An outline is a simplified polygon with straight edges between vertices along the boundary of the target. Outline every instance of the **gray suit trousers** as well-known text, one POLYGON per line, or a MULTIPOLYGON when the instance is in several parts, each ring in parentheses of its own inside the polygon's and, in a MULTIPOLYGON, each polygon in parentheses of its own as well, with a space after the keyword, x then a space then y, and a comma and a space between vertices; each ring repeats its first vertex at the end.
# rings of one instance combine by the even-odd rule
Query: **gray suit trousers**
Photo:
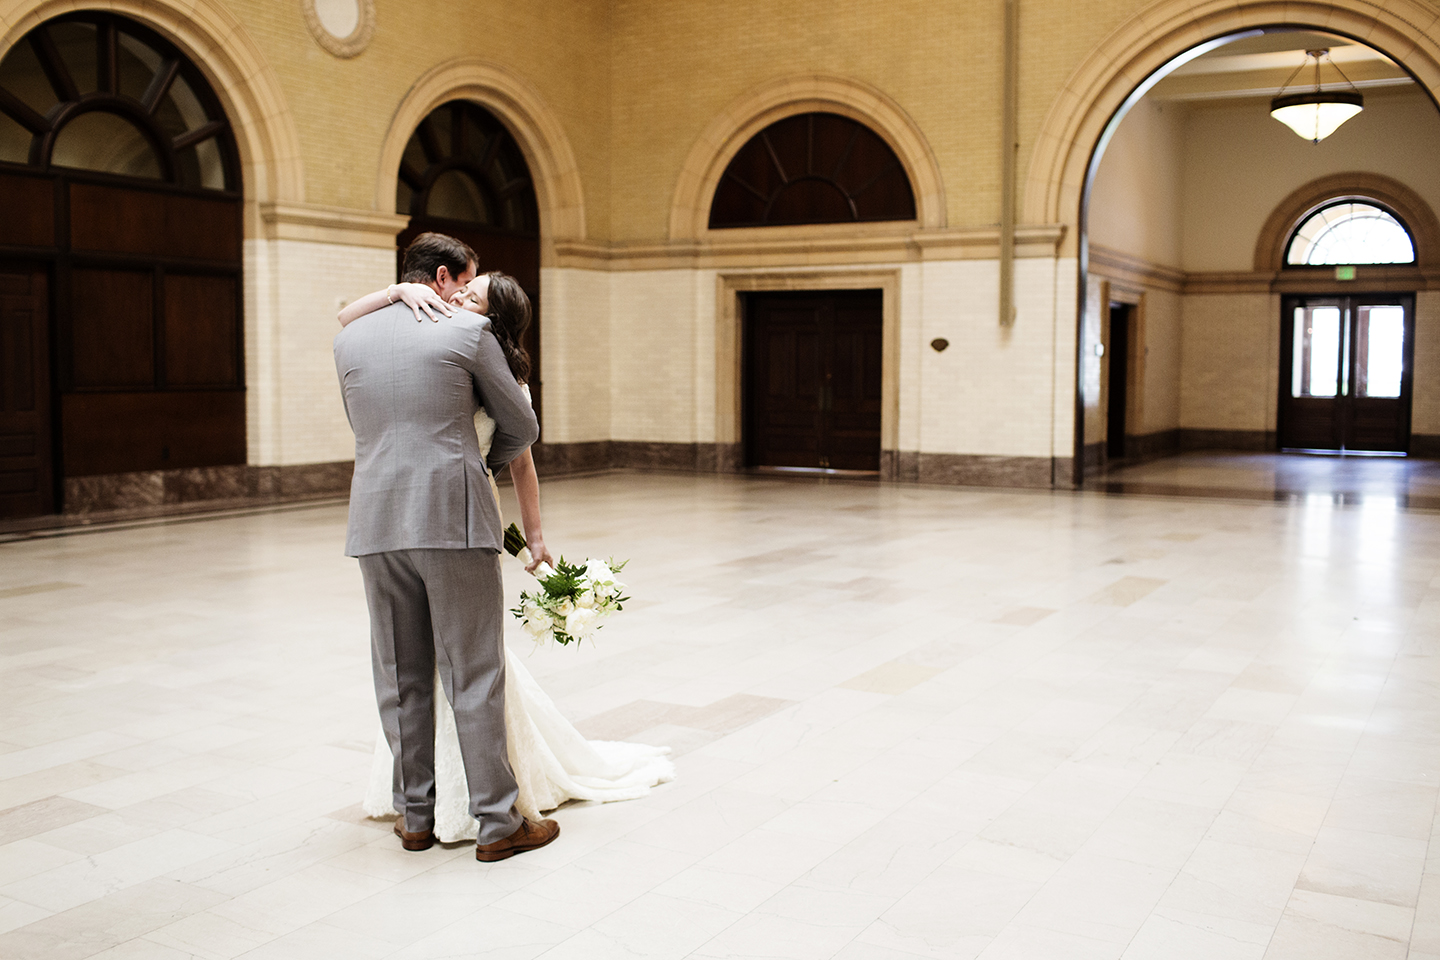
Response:
POLYGON ((479 822, 479 844, 491 843, 511 835, 522 823, 515 806, 518 789, 507 755, 504 698, 503 600, 498 552, 485 549, 408 549, 359 556, 370 615, 374 680, 382 725, 395 759, 393 778, 395 803, 408 832, 426 832, 433 826, 435 801, 434 742, 434 673, 437 667, 443 690, 454 711, 470 798, 470 812, 479 822))

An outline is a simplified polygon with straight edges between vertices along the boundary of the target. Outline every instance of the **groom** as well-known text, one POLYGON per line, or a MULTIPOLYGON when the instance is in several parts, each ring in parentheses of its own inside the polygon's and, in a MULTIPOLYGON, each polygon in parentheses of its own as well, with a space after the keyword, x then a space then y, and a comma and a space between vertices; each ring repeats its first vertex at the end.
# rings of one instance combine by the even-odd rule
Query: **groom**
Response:
MULTIPOLYGON (((553 820, 530 822, 516 812, 517 784, 507 757, 504 700, 503 606, 499 560, 501 537, 498 509, 487 476, 526 449, 539 436, 536 419, 483 315, 462 311, 441 322, 420 322, 398 301, 348 325, 335 339, 334 351, 345 409, 357 441, 345 555, 359 558, 370 616, 374 680, 382 725, 394 756, 395 830, 406 850, 427 850, 434 842, 435 773, 434 674, 436 669, 455 716, 473 815, 478 822, 477 860, 495 861, 548 844, 560 831, 553 820), (497 424, 487 463, 482 462, 472 418, 480 405, 497 424)), ((475 255, 466 244, 442 234, 424 233, 405 251, 402 280, 427 284, 446 300, 476 276, 475 255)))

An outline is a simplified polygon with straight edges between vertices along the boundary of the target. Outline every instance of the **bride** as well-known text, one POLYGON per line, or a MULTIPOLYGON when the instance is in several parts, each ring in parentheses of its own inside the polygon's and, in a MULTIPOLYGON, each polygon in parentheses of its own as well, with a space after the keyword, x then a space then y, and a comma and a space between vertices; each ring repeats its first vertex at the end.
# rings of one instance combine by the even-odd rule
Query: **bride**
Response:
MULTIPOLYGON (((518 785, 517 811, 532 821, 570 799, 605 802, 641 798, 655 785, 674 778, 669 748, 630 743, 585 740, 538 685, 521 661, 506 649, 505 712, 508 757, 518 785)), ((338 316, 342 326, 390 303, 404 301, 421 321, 423 311, 433 322, 462 308, 488 315, 515 378, 525 387, 531 365, 520 339, 530 319, 529 300, 514 278, 495 272, 477 277, 449 304, 425 283, 399 283, 350 303, 338 316)), ((442 843, 476 839, 478 822, 469 814, 467 789, 453 710, 444 695, 436 695, 435 796, 434 834, 442 843)), ((540 517, 538 478, 530 450, 524 451, 509 467, 520 509, 521 520, 530 557, 525 569, 533 573, 541 563, 555 564, 544 543, 540 517)), ((396 817, 395 763, 382 729, 378 733, 363 810, 371 818, 396 817)), ((474 417, 483 460, 487 456, 496 423, 481 410, 474 417)))

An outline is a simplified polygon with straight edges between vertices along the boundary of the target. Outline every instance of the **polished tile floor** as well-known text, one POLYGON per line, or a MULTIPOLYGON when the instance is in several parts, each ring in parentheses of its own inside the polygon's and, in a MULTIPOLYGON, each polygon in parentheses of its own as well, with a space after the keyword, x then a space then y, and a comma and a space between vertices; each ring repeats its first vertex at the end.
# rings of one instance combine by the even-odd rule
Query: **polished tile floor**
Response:
POLYGON ((333 503, 0 544, 0 958, 83 958, 698 958, 1307 960, 1440 957, 1440 848, 1434 848, 1440 750, 1440 516, 1388 499, 1271 502, 943 489, 733 477, 615 474, 546 484, 547 534, 565 553, 627 556, 634 603, 584 649, 537 649, 528 663, 562 708, 592 733, 672 744, 681 775, 641 801, 560 809, 563 834, 553 846, 500 864, 480 865, 466 846, 410 854, 356 809, 375 731, 360 576, 341 553, 345 508, 333 503))
POLYGON ((1296 502, 1329 497, 1339 504, 1389 503, 1406 508, 1440 510, 1440 461, 1387 456, 1197 451, 1138 464, 1122 461, 1087 479, 1086 488, 1117 493, 1296 502))

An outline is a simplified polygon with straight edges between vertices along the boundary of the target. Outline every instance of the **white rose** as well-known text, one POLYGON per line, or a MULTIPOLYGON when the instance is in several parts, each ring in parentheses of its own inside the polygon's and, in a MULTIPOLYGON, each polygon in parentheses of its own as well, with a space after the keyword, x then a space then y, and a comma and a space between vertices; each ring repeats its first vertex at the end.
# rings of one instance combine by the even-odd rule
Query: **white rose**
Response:
POLYGON ((576 609, 572 599, 566 596, 553 605, 553 612, 558 615, 563 617, 567 617, 576 609))
POLYGON ((596 592, 592 589, 583 592, 579 594, 575 601, 578 607, 588 609, 594 608, 596 604, 596 592))
POLYGON ((523 625, 530 638, 537 643, 543 643, 553 638, 553 623, 549 618, 542 615, 533 619, 527 619, 523 625))
POLYGON ((578 640, 583 640, 592 636, 595 630, 598 614, 595 610, 587 608, 576 608, 566 616, 564 630, 568 634, 578 640))
POLYGON ((613 582, 614 574, 604 561, 596 559, 588 559, 585 564, 585 577, 598 584, 613 582))

